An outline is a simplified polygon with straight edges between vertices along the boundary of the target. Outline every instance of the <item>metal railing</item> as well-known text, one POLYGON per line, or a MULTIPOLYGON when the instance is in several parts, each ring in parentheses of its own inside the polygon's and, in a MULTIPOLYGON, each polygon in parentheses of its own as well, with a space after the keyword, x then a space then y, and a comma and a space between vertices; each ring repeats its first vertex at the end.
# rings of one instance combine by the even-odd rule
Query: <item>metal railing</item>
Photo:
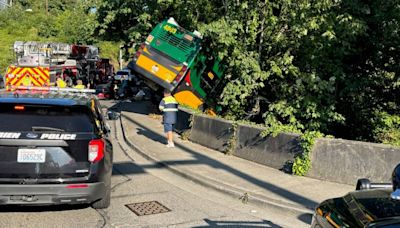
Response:
POLYGON ((26 91, 45 92, 60 92, 79 93, 94 93, 97 91, 93 89, 87 89, 67 88, 49 87, 45 87, 25 86, 12 86, 9 88, 0 90, 1 91, 26 91))

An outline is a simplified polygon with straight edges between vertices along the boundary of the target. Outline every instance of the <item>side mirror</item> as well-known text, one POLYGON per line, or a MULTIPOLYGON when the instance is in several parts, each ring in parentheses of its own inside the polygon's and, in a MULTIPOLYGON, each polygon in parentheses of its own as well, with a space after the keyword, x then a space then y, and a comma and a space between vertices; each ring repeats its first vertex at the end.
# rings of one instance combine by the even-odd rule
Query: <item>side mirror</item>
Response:
POLYGON ((360 190, 375 189, 389 189, 393 187, 391 183, 371 183, 369 179, 364 178, 362 179, 358 179, 356 186, 356 190, 360 190))
POLYGON ((371 183, 369 179, 363 178, 365 179, 358 179, 356 186, 356 190, 363 190, 370 189, 371 187, 371 183))

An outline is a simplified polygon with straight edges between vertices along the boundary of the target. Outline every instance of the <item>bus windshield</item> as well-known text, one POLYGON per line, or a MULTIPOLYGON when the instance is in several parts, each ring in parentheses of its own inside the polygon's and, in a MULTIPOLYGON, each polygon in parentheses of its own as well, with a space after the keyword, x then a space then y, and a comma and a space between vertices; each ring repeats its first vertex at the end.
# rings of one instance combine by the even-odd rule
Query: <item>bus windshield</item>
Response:
POLYGON ((180 27, 170 23, 166 22, 162 23, 153 30, 150 35, 151 42, 150 45, 162 53, 166 54, 170 57, 177 61, 182 63, 184 62, 188 63, 193 60, 200 47, 201 38, 190 32, 180 27))

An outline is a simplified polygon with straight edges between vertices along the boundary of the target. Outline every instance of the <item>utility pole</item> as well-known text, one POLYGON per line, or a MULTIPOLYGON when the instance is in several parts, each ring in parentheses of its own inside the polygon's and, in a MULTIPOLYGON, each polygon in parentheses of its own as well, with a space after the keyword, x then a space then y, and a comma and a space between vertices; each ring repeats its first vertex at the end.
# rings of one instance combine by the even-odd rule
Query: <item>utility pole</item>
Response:
POLYGON ((123 52, 122 48, 125 47, 121 45, 119 51, 119 66, 120 70, 122 70, 123 62, 123 57, 122 59, 123 52))

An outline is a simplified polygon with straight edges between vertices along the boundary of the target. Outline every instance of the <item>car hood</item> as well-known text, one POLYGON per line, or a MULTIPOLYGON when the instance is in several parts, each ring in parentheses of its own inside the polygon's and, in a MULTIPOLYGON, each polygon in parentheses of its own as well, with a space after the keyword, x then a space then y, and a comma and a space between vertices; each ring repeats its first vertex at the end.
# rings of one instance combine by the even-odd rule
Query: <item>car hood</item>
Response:
POLYGON ((351 192, 344 196, 343 197, 326 200, 321 205, 324 211, 328 211, 340 220, 347 222, 345 223, 356 225, 362 227, 375 222, 392 218, 400 217, 400 200, 395 200, 390 197, 392 190, 390 189, 375 189, 371 190, 364 190, 351 192))

